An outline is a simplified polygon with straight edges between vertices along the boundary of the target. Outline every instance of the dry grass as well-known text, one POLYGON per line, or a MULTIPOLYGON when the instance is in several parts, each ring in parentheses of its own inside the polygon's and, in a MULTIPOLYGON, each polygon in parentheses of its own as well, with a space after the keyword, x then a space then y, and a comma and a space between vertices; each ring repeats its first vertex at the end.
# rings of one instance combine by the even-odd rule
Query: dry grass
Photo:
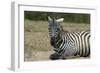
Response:
MULTIPOLYGON (((24 60, 26 61, 30 61, 45 60, 49 60, 49 55, 53 52, 52 50, 52 46, 51 48, 48 32, 48 23, 44 21, 35 21, 25 20, 24 31, 24 40, 25 38, 24 43, 24 48, 25 46, 24 51, 24 60)), ((64 30, 69 31, 75 31, 88 30, 90 29, 90 25, 88 24, 83 24, 69 23, 62 23, 62 25, 64 29, 64 30)))

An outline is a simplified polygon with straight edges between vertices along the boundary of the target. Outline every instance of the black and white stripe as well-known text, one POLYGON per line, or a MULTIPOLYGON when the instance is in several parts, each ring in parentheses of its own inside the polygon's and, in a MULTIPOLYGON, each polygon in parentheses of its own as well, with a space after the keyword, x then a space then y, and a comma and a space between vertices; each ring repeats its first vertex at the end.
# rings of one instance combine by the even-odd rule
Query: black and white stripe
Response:
POLYGON ((90 32, 88 31, 74 32, 63 31, 63 29, 61 25, 60 24, 61 21, 62 23, 63 19, 56 20, 54 17, 53 19, 50 17, 48 17, 49 21, 49 30, 50 40, 51 44, 54 48, 55 53, 50 56, 50 59, 62 59, 72 56, 76 56, 85 57, 90 56, 90 32))

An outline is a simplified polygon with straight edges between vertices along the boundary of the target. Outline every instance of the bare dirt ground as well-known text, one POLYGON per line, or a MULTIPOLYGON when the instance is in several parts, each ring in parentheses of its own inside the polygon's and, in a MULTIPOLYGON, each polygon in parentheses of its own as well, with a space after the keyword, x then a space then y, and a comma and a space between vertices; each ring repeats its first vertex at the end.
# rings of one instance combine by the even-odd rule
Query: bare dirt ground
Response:
POLYGON ((33 52, 32 52, 30 56, 26 53, 25 56, 25 61, 37 61, 46 60, 50 60, 49 57, 51 53, 52 55, 53 51, 35 51, 33 52))
MULTIPOLYGON (((25 57, 25 61, 29 62, 32 61, 46 61, 50 60, 49 57, 53 52, 54 51, 36 51, 32 52, 32 53, 29 57, 26 52, 25 57)), ((75 57, 76 56, 72 57, 69 57, 66 59, 63 60, 72 59, 89 59, 91 57, 77 57, 79 56, 75 57)))

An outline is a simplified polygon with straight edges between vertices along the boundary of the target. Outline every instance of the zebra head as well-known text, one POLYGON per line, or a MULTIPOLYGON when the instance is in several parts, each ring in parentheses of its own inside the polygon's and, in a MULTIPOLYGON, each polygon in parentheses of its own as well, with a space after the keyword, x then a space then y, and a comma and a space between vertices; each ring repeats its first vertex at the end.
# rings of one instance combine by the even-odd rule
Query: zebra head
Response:
POLYGON ((60 36, 61 31, 63 30, 61 24, 60 26, 60 22, 63 22, 64 19, 62 18, 56 20, 55 18, 50 18, 52 17, 48 16, 48 25, 50 26, 48 26, 50 38, 51 38, 51 41, 55 41, 56 38, 60 36))

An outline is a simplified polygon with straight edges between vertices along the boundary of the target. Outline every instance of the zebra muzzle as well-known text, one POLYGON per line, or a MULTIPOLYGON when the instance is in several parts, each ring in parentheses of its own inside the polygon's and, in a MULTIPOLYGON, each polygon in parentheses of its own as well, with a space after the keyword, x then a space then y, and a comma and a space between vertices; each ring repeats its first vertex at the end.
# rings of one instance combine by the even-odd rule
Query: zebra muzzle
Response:
POLYGON ((55 38, 51 38, 50 42, 53 47, 55 47, 55 38))

